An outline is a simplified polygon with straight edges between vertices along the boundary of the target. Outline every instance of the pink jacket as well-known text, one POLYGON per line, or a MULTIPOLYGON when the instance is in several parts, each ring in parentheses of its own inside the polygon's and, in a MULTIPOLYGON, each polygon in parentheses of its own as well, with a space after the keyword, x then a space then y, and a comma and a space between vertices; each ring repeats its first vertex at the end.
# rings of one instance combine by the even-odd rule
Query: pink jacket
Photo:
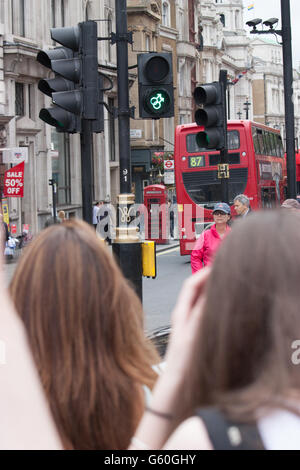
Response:
MULTIPOLYGON (((222 240, 219 235, 214 224, 211 228, 203 232, 202 233, 196 242, 193 250, 191 254, 191 266, 193 274, 201 269, 205 266, 207 266, 211 264, 213 260, 213 257, 219 246, 222 240)), ((231 228, 227 225, 225 236, 230 232, 231 228)))

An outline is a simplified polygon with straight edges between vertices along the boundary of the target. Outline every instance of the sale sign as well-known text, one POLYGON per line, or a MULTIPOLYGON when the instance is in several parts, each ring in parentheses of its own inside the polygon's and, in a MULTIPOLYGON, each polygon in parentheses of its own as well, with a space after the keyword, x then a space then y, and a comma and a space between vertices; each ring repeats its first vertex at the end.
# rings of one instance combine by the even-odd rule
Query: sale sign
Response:
POLYGON ((10 169, 5 172, 4 185, 4 197, 24 197, 23 191, 24 187, 24 168, 25 164, 23 162, 18 165, 10 169))

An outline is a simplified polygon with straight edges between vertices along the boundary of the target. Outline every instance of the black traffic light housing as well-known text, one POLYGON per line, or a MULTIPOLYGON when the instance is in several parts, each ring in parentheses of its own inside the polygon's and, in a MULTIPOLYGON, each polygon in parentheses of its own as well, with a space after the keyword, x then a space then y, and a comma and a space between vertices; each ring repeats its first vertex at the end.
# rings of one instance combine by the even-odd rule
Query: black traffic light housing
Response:
POLYGON ((100 86, 102 82, 98 73, 97 34, 97 23, 93 21, 80 22, 76 27, 51 28, 51 38, 63 46, 52 50, 40 51, 37 56, 37 61, 54 72, 56 78, 40 80, 38 87, 44 93, 52 98, 54 107, 40 110, 40 118, 47 123, 55 127, 60 132, 76 133, 81 131, 81 119, 91 120, 93 132, 102 132, 104 126, 103 105, 98 104, 102 96, 100 86))
POLYGON ((194 95, 194 99, 197 106, 203 106, 195 112, 195 121, 198 126, 204 126, 204 131, 199 132, 196 137, 197 144, 201 148, 222 150, 225 147, 226 143, 227 121, 226 123, 226 100, 225 93, 223 89, 223 85, 221 81, 199 86, 195 88, 194 95))
POLYGON ((142 118, 154 119, 165 118, 174 116, 174 100, 173 77, 172 53, 144 53, 138 55, 138 77, 139 99, 139 116, 142 118))

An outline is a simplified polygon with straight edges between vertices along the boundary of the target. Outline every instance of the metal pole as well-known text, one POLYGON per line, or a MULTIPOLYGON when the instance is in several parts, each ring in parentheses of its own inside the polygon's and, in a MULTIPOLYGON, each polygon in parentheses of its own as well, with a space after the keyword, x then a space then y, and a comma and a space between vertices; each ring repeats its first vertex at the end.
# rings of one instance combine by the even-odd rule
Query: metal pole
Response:
POLYGON ((82 120, 82 131, 80 136, 81 146, 81 161, 82 183, 82 200, 83 216, 83 220, 92 225, 92 209, 93 211, 92 204, 93 200, 92 199, 92 146, 93 142, 92 125, 92 121, 86 120, 82 120))
MULTIPOLYGON (((228 160, 227 153, 228 155, 227 128, 227 109, 226 102, 227 74, 227 70, 220 70, 219 81, 222 85, 222 89, 224 108, 224 148, 220 152, 220 163, 226 165, 228 164, 228 160)), ((222 202, 229 203, 229 193, 228 178, 223 176, 221 179, 221 188, 222 202)))
POLYGON ((293 93, 293 72, 292 61, 291 38, 290 13, 290 0, 281 0, 282 35, 283 59, 284 88, 285 104, 285 116, 286 138, 287 170, 287 179, 288 191, 287 198, 296 198, 297 191, 296 190, 296 168, 295 155, 294 116, 294 107, 292 99, 293 93))
POLYGON ((116 237, 112 246, 114 254, 125 277, 130 280, 141 300, 142 300, 142 248, 137 231, 138 228, 129 226, 132 219, 131 213, 131 209, 134 203, 134 196, 131 192, 131 164, 130 141, 130 119, 128 73, 128 40, 129 40, 127 28, 127 0, 115 0, 116 22, 117 61, 118 83, 118 108, 119 142, 120 180, 120 194, 118 197, 118 201, 116 237))
POLYGON ((131 165, 130 142, 130 127, 129 104, 128 68, 128 43, 125 37, 128 32, 127 29, 127 0, 116 0, 115 4, 116 12, 116 32, 122 40, 117 40, 117 56, 118 78, 118 108, 119 114, 118 118, 119 126, 119 138, 120 160, 120 194, 131 193, 131 165))
POLYGON ((57 218, 56 211, 57 213, 56 206, 56 202, 57 186, 56 182, 53 180, 52 186, 52 190, 53 206, 53 220, 55 224, 57 220, 57 218))
POLYGON ((227 118, 229 121, 230 117, 230 88, 231 87, 227 86, 227 105, 228 103, 227 110, 227 118))

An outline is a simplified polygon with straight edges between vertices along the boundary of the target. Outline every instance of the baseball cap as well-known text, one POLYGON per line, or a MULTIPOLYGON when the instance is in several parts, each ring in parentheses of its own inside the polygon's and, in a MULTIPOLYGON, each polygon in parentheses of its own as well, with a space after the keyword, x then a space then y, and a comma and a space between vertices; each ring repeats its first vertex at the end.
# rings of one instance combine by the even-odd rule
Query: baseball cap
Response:
POLYGON ((225 213, 230 215, 231 213, 231 212, 230 208, 228 204, 224 203, 220 202, 222 203, 216 203, 214 207, 213 214, 216 211, 221 211, 225 213))

